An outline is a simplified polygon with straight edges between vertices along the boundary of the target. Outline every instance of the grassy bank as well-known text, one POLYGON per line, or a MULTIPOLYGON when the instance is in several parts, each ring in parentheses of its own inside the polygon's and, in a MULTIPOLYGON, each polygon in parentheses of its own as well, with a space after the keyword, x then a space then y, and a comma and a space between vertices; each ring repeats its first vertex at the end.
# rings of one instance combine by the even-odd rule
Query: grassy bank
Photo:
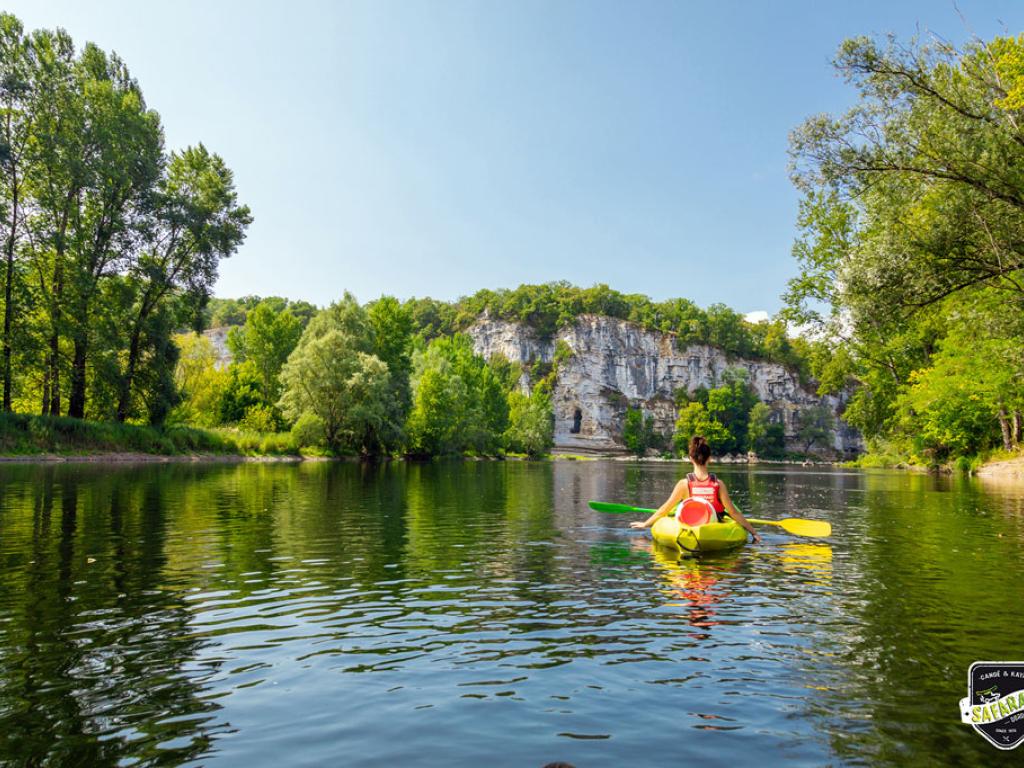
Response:
POLYGON ((855 460, 842 464, 851 468, 893 468, 946 473, 958 472, 975 475, 988 466, 1024 459, 1024 452, 995 449, 976 454, 951 457, 942 461, 898 450, 891 445, 869 445, 869 450, 855 460))
POLYGON ((273 434, 253 434, 230 430, 206 430, 182 426, 156 427, 22 414, 0 414, 0 455, 17 457, 47 454, 70 455, 116 453, 134 453, 170 456, 200 454, 259 456, 298 455, 300 451, 289 433, 273 434))

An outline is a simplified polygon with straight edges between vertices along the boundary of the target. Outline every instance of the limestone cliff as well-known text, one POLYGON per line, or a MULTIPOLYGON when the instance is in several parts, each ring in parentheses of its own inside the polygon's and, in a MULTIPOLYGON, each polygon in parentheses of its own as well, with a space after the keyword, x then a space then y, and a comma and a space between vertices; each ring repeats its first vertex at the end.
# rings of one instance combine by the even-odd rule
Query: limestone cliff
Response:
MULTIPOLYGON (((796 450, 797 416, 801 409, 825 403, 837 416, 831 448, 836 455, 855 453, 862 449, 861 436, 838 419, 844 403, 836 397, 821 397, 803 386, 794 372, 781 364, 729 357, 720 349, 703 345, 690 345, 679 349, 674 335, 645 329, 630 322, 604 317, 585 315, 559 330, 552 340, 539 339, 530 329, 517 323, 483 318, 468 330, 477 353, 487 357, 498 353, 515 362, 552 362, 556 346, 561 340, 573 354, 560 363, 553 393, 556 450, 597 452, 622 451, 622 426, 627 406, 640 406, 653 417, 660 433, 672 434, 676 417, 673 394, 678 389, 712 388, 719 385, 723 372, 730 367, 745 367, 756 395, 772 409, 774 418, 784 423, 788 448, 796 450)), ((530 386, 525 376, 521 386, 530 386)))

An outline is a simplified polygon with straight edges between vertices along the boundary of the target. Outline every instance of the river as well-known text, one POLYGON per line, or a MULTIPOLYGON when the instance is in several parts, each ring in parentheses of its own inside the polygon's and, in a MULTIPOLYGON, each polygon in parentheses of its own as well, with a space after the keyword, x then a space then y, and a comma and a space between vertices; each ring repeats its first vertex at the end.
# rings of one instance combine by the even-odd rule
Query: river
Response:
POLYGON ((782 466, 718 468, 739 508, 762 517, 807 516, 832 522, 829 540, 799 539, 765 527, 762 544, 709 558, 678 557, 653 546, 646 532, 628 530, 628 516, 593 513, 585 504, 590 498, 656 507, 686 468, 682 464, 560 461, 358 465, 338 463, 144 466, 32 465, 0 467, 0 765, 537 766, 559 759, 580 767, 664 765, 1019 765, 1024 752, 999 752, 958 720, 969 665, 976 660, 1024 660, 1024 486, 988 486, 967 478, 782 466))

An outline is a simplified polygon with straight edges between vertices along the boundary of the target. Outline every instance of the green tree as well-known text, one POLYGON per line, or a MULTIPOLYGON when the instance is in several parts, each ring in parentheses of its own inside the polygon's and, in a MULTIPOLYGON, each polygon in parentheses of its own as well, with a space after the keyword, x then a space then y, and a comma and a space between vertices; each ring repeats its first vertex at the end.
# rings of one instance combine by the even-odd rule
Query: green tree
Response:
POLYGON ((227 372, 227 378, 218 401, 219 407, 218 421, 229 424, 240 422, 251 408, 267 405, 262 393, 262 380, 254 365, 248 361, 231 365, 227 372))
POLYGON ((723 304, 715 304, 708 308, 706 315, 707 329, 706 342, 733 354, 743 356, 749 356, 753 351, 750 333, 743 317, 723 304))
POLYGON ((327 445, 334 451, 370 453, 379 445, 378 437, 388 418, 386 404, 390 381, 387 365, 376 356, 360 351, 358 338, 340 329, 332 329, 304 340, 290 356, 281 373, 284 391, 279 404, 286 417, 295 422, 306 414, 312 414, 321 420, 327 445))
POLYGON ((211 427, 220 423, 220 403, 226 389, 229 375, 227 371, 216 369, 217 355, 212 343, 202 335, 191 333, 174 336, 174 341, 180 352, 174 376, 176 389, 181 393, 181 401, 174 414, 174 421, 196 426, 211 427))
POLYGON ((934 460, 976 454, 997 445, 1009 451, 1019 447, 1021 426, 1019 414, 1024 407, 1024 350, 1015 340, 986 337, 976 326, 968 325, 958 328, 944 340, 928 366, 912 373, 907 386, 897 398, 898 427, 917 449, 934 460))
POLYGON ((797 438, 802 444, 805 453, 809 453, 816 444, 827 449, 835 426, 833 414, 826 405, 817 405, 801 410, 798 415, 797 438))
POLYGON ((24 220, 26 215, 25 184, 26 165, 31 137, 31 115, 28 102, 32 87, 32 70, 30 60, 30 45, 19 20, 11 14, 0 13, 0 169, 0 225, 2 229, 4 265, 3 278, 3 295, 4 305, 2 346, 3 411, 12 411, 14 338, 18 291, 15 286, 19 276, 15 261, 24 239, 24 220))
POLYGON ((435 339, 426 349, 414 355, 413 404, 406 427, 409 451, 416 454, 433 455, 470 451, 481 454, 493 454, 500 450, 503 436, 508 426, 509 410, 505 384, 500 374, 473 352, 472 341, 464 335, 435 339))
POLYGON ((41 315, 38 319, 42 358, 39 366, 42 370, 41 395, 43 413, 58 416, 62 410, 62 384, 66 358, 60 341, 66 332, 66 301, 65 292, 70 243, 70 230, 77 204, 87 183, 84 102, 77 86, 75 49, 72 39, 62 29, 55 32, 40 30, 31 34, 31 59, 33 63, 33 87, 28 97, 28 108, 31 114, 29 150, 26 160, 25 191, 32 199, 32 213, 27 220, 28 255, 33 273, 37 275, 38 305, 41 315))
POLYGON ((212 288, 220 259, 230 256, 244 240, 246 227, 253 221, 248 207, 238 203, 232 173, 220 157, 201 145, 172 153, 156 193, 154 215, 149 227, 148 248, 140 253, 132 266, 129 279, 136 291, 132 321, 128 330, 129 345, 122 374, 116 419, 124 422, 132 411, 132 389, 137 368, 142 359, 146 337, 144 333, 149 318, 164 302, 185 297, 203 299, 212 288))
POLYGON ((412 342, 412 318, 408 309, 394 298, 385 296, 368 305, 366 309, 367 322, 373 337, 373 353, 387 365, 390 373, 390 390, 387 400, 390 415, 386 421, 390 428, 381 433, 382 447, 386 452, 398 450, 404 438, 401 427, 407 417, 411 404, 411 390, 410 386, 412 342))
MULTIPOLYGON (((938 456, 987 442, 970 433, 978 428, 974 401, 963 400, 963 421, 955 417, 951 395, 962 382, 949 380, 944 395, 930 369, 942 362, 943 340, 963 318, 966 309, 987 338, 1013 342, 989 351, 1004 357, 981 360, 981 371, 1016 368, 1011 350, 1022 345, 1019 319, 1024 312, 1024 186, 1019 173, 1024 153, 1016 106, 1021 90, 1021 39, 997 38, 991 42, 973 41, 960 50, 942 41, 905 45, 860 38, 844 42, 834 65, 857 90, 858 101, 845 115, 813 117, 792 134, 793 178, 805 195, 799 222, 802 231, 794 252, 802 267, 787 296, 789 319, 813 325, 821 348, 812 352, 811 368, 826 393, 857 383, 843 416, 866 434, 921 444, 938 456), (942 427, 912 401, 934 397, 947 417, 942 427)), ((1015 408, 1005 414, 998 430, 1011 432, 1021 415, 1015 408)))
POLYGON ((768 458, 780 458, 784 453, 785 434, 783 425, 777 422, 773 422, 771 409, 764 402, 756 402, 749 412, 747 441, 748 449, 756 453, 759 457, 768 458))
POLYGON ((504 434, 504 442, 506 450, 517 453, 524 453, 531 457, 543 456, 549 453, 554 443, 554 418, 550 398, 546 393, 536 389, 528 396, 514 388, 508 395, 508 426, 504 434))
POLYGON ((749 372, 742 368, 726 369, 722 377, 723 386, 708 391, 706 405, 708 415, 726 428, 729 436, 713 444, 716 451, 723 454, 746 450, 748 442, 748 422, 750 411, 757 399, 749 383, 749 372))
POLYGON ((641 409, 627 408, 623 429, 623 440, 626 447, 629 451, 638 457, 643 457, 649 448, 655 447, 658 437, 654 428, 654 420, 652 416, 646 416, 641 409))
MULTIPOLYGON (((70 370, 68 416, 84 418, 87 395, 87 366, 95 336, 96 301, 103 294, 103 283, 121 270, 131 253, 131 244, 144 228, 144 218, 162 163, 163 136, 158 115, 145 105, 140 88, 118 56, 106 54, 95 45, 87 44, 76 65, 77 89, 85 119, 83 126, 82 186, 71 215, 68 260, 65 273, 68 329, 73 350, 70 370)), ((170 340, 161 338, 161 345, 170 340)))
POLYGON ((462 449, 461 428, 468 419, 465 408, 467 389, 465 383, 452 372, 450 364, 445 361, 434 358, 428 360, 424 357, 417 360, 417 372, 414 378, 414 394, 412 408, 406 424, 407 450, 414 455, 433 456, 456 453, 462 449))
POLYGON ((687 453, 690 439, 695 436, 704 436, 717 456, 724 452, 718 446, 731 445, 735 439, 729 430, 710 414, 704 404, 697 402, 691 402, 684 408, 680 410, 675 427, 674 441, 677 452, 684 457, 687 453))
POLYGON ((270 302, 264 301, 247 313, 245 325, 240 328, 232 328, 227 337, 227 343, 235 360, 241 362, 250 361, 260 377, 263 398, 269 403, 276 402, 280 395, 280 383, 278 379, 282 367, 297 344, 302 332, 301 322, 287 309, 275 310, 270 302))

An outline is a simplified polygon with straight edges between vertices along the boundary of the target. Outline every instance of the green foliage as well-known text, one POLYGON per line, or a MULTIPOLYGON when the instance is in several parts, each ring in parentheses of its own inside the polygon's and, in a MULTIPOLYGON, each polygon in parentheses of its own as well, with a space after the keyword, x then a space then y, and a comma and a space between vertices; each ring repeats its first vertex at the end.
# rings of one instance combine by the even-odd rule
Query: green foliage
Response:
POLYGON ((176 330, 195 325, 217 274, 218 261, 231 255, 243 240, 252 215, 237 199, 231 173, 221 158, 201 145, 167 153, 158 114, 148 106, 125 61, 89 43, 79 51, 64 30, 25 32, 15 16, 0 13, 0 163, 0 229, 4 233, 0 279, 3 308, 2 354, 3 409, 24 408, 49 414, 162 423, 179 403, 175 377, 178 351, 171 338, 176 330))
POLYGON ((265 433, 274 432, 278 429, 278 424, 273 410, 270 406, 261 404, 256 404, 248 407, 239 423, 239 428, 244 431, 259 433, 265 433))
POLYGON ((757 399, 749 383, 749 373, 746 369, 736 368, 727 370, 723 375, 723 386, 708 391, 706 409, 709 417, 723 426, 725 430, 716 441, 712 441, 709 435, 705 435, 718 455, 746 451, 748 446, 748 422, 751 409, 757 403, 757 399))
POLYGON ((628 408, 625 416, 623 430, 623 440, 628 450, 638 457, 643 457, 649 448, 659 447, 660 440, 654 428, 654 420, 652 416, 645 416, 642 409, 628 408))
POLYGON ((749 372, 744 368, 730 368, 723 373, 721 386, 710 390, 699 388, 691 394, 681 391, 675 392, 678 414, 674 440, 677 451, 685 455, 690 438, 702 434, 708 441, 715 455, 750 451, 756 441, 765 455, 781 453, 784 436, 781 425, 770 424, 770 411, 767 406, 759 402, 749 382, 749 372))
POLYGON ((229 375, 227 371, 216 369, 216 352, 211 342, 205 337, 198 334, 181 334, 173 338, 180 351, 175 371, 175 385, 181 396, 181 401, 170 417, 172 422, 204 427, 216 426, 221 420, 221 400, 228 385, 229 375))
POLYGON ((830 409, 822 404, 801 410, 798 415, 797 439, 802 443, 804 452, 808 454, 816 444, 821 448, 827 448, 829 440, 834 429, 834 418, 830 409))
POLYGON ((202 310, 202 326, 211 328, 243 326, 246 322, 249 312, 261 304, 265 304, 276 314, 286 311, 298 320, 303 330, 318 310, 314 305, 306 301, 295 301, 276 296, 264 297, 249 295, 238 299, 224 298, 210 298, 205 304, 202 310))
POLYGON ((765 404, 757 401, 750 410, 748 421, 748 449, 755 452, 761 458, 777 459, 782 458, 785 452, 785 439, 784 426, 780 423, 772 421, 771 409, 765 404))
POLYGON ((480 357, 474 354, 470 337, 461 335, 433 340, 425 350, 414 355, 413 404, 406 427, 408 451, 418 455, 442 455, 469 452, 491 456, 500 450, 501 441, 509 422, 509 408, 505 385, 500 375, 480 357))
POLYGON ((508 395, 508 425, 503 438, 506 450, 515 453, 524 453, 531 457, 539 457, 547 454, 553 446, 554 424, 553 412, 549 396, 544 392, 536 389, 528 396, 517 390, 510 391, 508 395))
POLYGON ((574 355, 572 347, 563 339, 559 339, 556 343, 553 358, 553 364, 557 367, 571 360, 574 355))
MULTIPOLYGON (((551 339, 559 328, 589 314, 631 321, 651 330, 674 333, 680 346, 696 343, 718 345, 730 355, 771 360, 792 366, 806 374, 803 346, 786 342, 785 326, 781 323, 751 324, 739 314, 720 304, 703 310, 688 300, 680 298, 657 302, 639 294, 623 294, 604 285, 581 288, 566 282, 554 282, 537 285, 522 285, 513 290, 482 290, 451 304, 430 299, 413 299, 406 302, 416 334, 426 340, 463 331, 482 316, 519 322, 534 330, 541 339, 551 339)), ((556 343, 555 365, 572 355, 568 345, 561 351, 556 343)))
POLYGON ((1010 414, 1024 410, 1024 391, 1021 387, 1024 351, 1014 340, 985 338, 969 327, 959 327, 941 342, 928 367, 913 372, 896 400, 896 430, 909 438, 917 451, 935 460, 981 453, 998 445, 1009 451, 1016 446, 1010 424, 1010 414))
POLYGON ((315 448, 323 446, 326 441, 326 434, 323 420, 314 413, 307 412, 302 414, 295 422, 291 430, 291 437, 298 448, 315 448))
POLYGON ((302 332, 302 323, 287 309, 276 309, 270 300, 264 300, 248 312, 244 327, 231 329, 227 337, 227 344, 236 362, 250 362, 259 377, 261 393, 266 402, 275 402, 280 394, 279 374, 286 360, 297 344, 302 332))
POLYGON ((231 365, 229 369, 227 382, 222 391, 219 403, 219 422, 227 424, 241 422, 250 408, 258 406, 268 405, 262 394, 262 383, 258 373, 250 362, 231 365))
POLYGON ((691 402, 684 408, 680 410, 675 427, 674 443, 677 453, 682 456, 687 455, 689 441, 694 436, 704 436, 716 455, 721 453, 717 446, 732 444, 735 438, 725 426, 708 413, 706 406, 699 402, 691 402))
POLYGON ((157 454, 204 453, 234 453, 238 448, 231 439, 208 431, 177 426, 164 428, 119 424, 111 422, 101 423, 63 417, 32 416, 24 414, 0 413, 0 452, 7 454, 34 454, 42 452, 64 454, 99 452, 128 452, 157 454))
POLYGON ((518 386, 523 370, 522 366, 518 363, 513 363, 503 356, 499 354, 495 354, 487 361, 487 365, 492 369, 506 391, 511 391, 518 386))
POLYGON ((372 335, 374 354, 387 365, 390 377, 390 389, 386 402, 388 411, 379 438, 385 453, 398 450, 404 437, 402 427, 411 406, 411 389, 410 385, 412 341, 412 317, 408 309, 392 297, 385 296, 368 305, 366 309, 368 326, 372 335))
POLYGON ((857 37, 842 44, 834 66, 857 91, 858 101, 845 115, 809 118, 791 137, 794 178, 804 195, 798 222, 802 234, 793 249, 802 273, 790 283, 785 318, 806 325, 817 340, 809 349, 810 368, 825 393, 856 385, 842 417, 887 451, 900 450, 906 458, 933 461, 985 450, 987 446, 1015 447, 1020 440, 1021 404, 1012 394, 1024 376, 1022 317, 1024 311, 1024 184, 1016 170, 1024 161, 1018 110, 1024 90, 1022 38, 998 38, 988 43, 976 40, 960 50, 942 40, 906 45, 857 37))
POLYGON ((281 372, 283 393, 279 404, 286 418, 295 421, 308 412, 322 420, 326 445, 337 452, 377 453, 380 449, 380 435, 389 431, 391 383, 388 367, 381 359, 366 351, 371 345, 371 332, 365 311, 347 293, 343 300, 323 311, 312 319, 281 372))

